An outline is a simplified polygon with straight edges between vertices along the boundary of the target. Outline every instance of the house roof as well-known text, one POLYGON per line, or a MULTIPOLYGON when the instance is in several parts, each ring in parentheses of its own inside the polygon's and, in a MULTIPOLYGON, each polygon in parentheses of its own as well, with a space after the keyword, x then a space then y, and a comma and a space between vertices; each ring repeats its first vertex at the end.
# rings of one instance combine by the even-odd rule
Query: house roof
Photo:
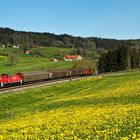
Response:
POLYGON ((26 52, 30 52, 31 54, 32 50, 26 50, 26 52))
POLYGON ((70 59, 76 59, 81 55, 65 55, 65 58, 70 59))

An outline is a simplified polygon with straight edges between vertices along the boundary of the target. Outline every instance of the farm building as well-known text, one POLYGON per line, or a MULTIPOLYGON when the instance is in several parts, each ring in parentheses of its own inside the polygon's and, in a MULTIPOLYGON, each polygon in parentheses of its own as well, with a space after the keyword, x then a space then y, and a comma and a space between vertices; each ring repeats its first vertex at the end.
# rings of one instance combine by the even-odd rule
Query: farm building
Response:
POLYGON ((82 57, 79 55, 65 55, 64 58, 65 61, 73 61, 82 60, 82 57))
POLYGON ((50 61, 53 62, 58 62, 58 59, 54 58, 51 58, 50 61))
POLYGON ((18 45, 14 45, 13 48, 19 48, 19 46, 18 45))
POLYGON ((32 54, 32 50, 25 50, 24 53, 27 54, 32 54))

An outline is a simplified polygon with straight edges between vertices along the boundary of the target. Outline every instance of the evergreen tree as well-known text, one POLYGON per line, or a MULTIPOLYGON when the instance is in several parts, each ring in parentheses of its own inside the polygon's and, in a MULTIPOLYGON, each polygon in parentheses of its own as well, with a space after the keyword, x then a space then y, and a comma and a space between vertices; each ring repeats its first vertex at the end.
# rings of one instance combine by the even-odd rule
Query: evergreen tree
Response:
POLYGON ((118 60, 119 70, 123 70, 127 69, 128 65, 128 58, 129 50, 127 46, 119 46, 118 51, 118 60))
POLYGON ((99 61, 98 62, 98 72, 106 72, 106 59, 105 61, 106 57, 106 54, 104 52, 100 57, 99 61))
POLYGON ((135 48, 132 48, 131 51, 131 67, 132 69, 139 68, 140 64, 140 50, 135 48))
MULTIPOLYGON (((100 72, 111 72, 115 71, 124 70, 128 68, 128 65, 130 65, 130 51, 128 47, 126 46, 121 46, 117 49, 110 50, 105 54, 101 55, 101 56, 99 60, 98 68, 100 72)), ((139 59, 134 58, 137 56, 135 52, 135 57, 132 57, 131 60, 132 62, 132 58, 137 62, 133 62, 137 64, 134 65, 138 65, 138 61, 137 60, 139 59)))
POLYGON ((80 49, 77 49, 76 52, 77 55, 81 55, 81 53, 80 49))

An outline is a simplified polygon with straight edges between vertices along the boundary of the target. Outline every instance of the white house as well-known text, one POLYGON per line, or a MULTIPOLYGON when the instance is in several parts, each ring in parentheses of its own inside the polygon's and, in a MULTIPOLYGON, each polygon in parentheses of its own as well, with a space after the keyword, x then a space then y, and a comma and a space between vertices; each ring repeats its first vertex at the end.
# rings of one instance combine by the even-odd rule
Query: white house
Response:
POLYGON ((13 48, 19 48, 19 46, 18 45, 14 45, 13 48))

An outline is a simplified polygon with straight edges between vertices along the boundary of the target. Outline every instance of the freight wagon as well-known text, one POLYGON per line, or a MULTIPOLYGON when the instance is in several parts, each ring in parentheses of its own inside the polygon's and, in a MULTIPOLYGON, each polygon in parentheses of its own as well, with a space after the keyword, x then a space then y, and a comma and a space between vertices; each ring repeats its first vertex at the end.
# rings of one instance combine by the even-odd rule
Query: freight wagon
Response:
POLYGON ((17 84, 24 84, 34 82, 42 81, 46 80, 57 79, 69 77, 82 76, 87 75, 91 75, 96 72, 95 71, 91 69, 69 69, 65 70, 58 70, 42 71, 28 72, 24 72, 18 73, 15 75, 4 74, 0 76, 0 86, 2 87, 6 85, 17 84))

